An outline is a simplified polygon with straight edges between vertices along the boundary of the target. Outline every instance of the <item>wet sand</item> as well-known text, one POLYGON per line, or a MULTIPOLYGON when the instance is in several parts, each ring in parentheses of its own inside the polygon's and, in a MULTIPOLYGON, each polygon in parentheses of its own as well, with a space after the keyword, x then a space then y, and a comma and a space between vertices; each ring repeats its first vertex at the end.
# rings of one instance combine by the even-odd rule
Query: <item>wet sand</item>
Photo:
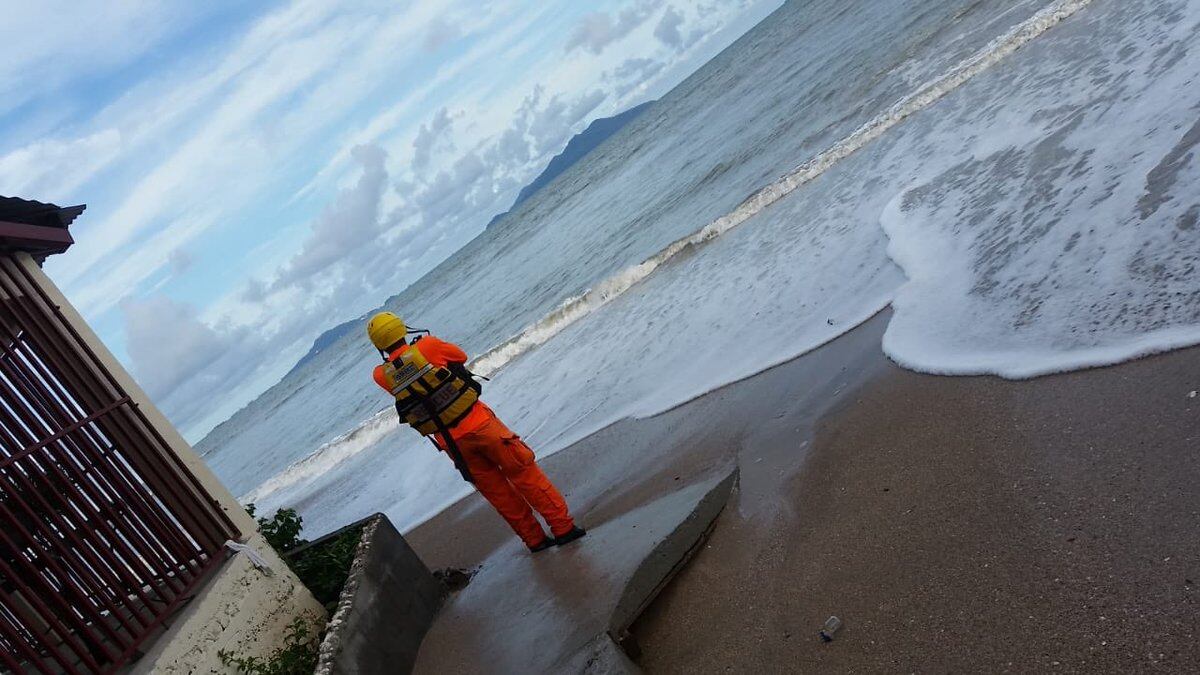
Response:
MULTIPOLYGON (((1200 349, 1183 350, 1114 367, 1014 382, 989 377, 951 378, 918 374, 895 367, 879 350, 887 312, 814 352, 653 418, 620 422, 543 461, 585 526, 609 521, 715 465, 737 461, 742 479, 706 545, 632 628, 643 652, 638 663, 648 672, 1194 672, 1200 669, 1196 581, 1200 581, 1200 398, 1187 395, 1200 387, 1200 349), (832 613, 846 622, 831 644, 821 644, 815 632, 832 613)), ((481 499, 472 495, 407 536, 430 567, 471 566, 512 535, 481 499)))
MULTIPOLYGON (((742 437, 743 477, 761 454, 777 474, 765 484, 748 478, 719 521, 707 546, 634 627, 644 653, 640 663, 648 672, 1200 672, 1200 619, 1196 582, 1200 580, 1200 399, 1187 396, 1200 387, 1200 349, 1183 350, 1117 366, 1016 382, 987 377, 955 378, 924 375, 897 368, 876 348, 860 355, 834 345, 723 391, 723 396, 766 397, 778 386, 769 380, 805 378, 805 360, 846 361, 851 372, 831 409, 812 420, 797 409, 742 437), (846 623, 831 644, 822 644, 815 633, 830 614, 846 623)), ((854 331, 877 338, 883 315, 854 331)))

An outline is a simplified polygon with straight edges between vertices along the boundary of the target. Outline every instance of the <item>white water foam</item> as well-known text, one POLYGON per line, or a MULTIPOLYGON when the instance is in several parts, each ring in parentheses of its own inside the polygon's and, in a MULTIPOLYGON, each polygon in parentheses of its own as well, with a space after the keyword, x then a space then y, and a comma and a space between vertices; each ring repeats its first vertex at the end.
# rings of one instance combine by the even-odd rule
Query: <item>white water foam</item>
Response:
POLYGON ((377 443, 395 428, 396 422, 392 408, 386 408, 373 415, 359 426, 349 432, 337 437, 322 445, 311 454, 291 464, 283 471, 270 478, 239 498, 242 503, 255 503, 267 496, 301 482, 312 480, 377 443))
MULTIPOLYGON (((827 171, 914 114, 926 108, 1090 3, 1091 0, 1058 0, 1023 21, 940 76, 915 89, 849 135, 769 185, 755 192, 729 213, 666 246, 642 262, 625 269, 563 304, 507 341, 476 358, 470 366, 478 373, 490 376, 625 294, 650 279, 663 265, 727 233, 827 171)), ((388 408, 373 416, 358 429, 328 443, 259 486, 246 497, 279 501, 281 494, 332 472, 335 468, 380 445, 397 428, 388 408)), ((702 382, 693 383, 688 398, 787 359, 838 336, 888 303, 891 293, 865 283, 866 304, 822 330, 812 332, 789 347, 786 332, 770 343, 769 352, 781 355, 755 363, 732 362, 725 369, 707 373, 702 382)), ((585 415, 569 414, 554 396, 544 399, 529 399, 530 383, 500 382, 489 400, 513 400, 514 418, 525 421, 525 428, 539 429, 556 414, 579 422, 550 431, 557 446, 585 434, 601 422, 592 420, 584 426, 585 415)), ((613 410, 605 419, 615 416, 653 413, 650 408, 613 410)), ((837 315, 836 307, 820 307, 825 316, 837 315)), ((882 256, 874 264, 878 268, 888 263, 882 256)), ((666 405, 681 402, 675 397, 667 397, 666 405)), ((822 304, 810 298, 805 300, 810 306, 822 304)), ((684 300, 694 306, 697 297, 684 300)), ((774 311, 787 312, 783 304, 774 311)), ((601 403, 586 406, 594 411, 601 403)))
POLYGON ((879 221, 891 241, 888 252, 909 280, 898 290, 882 348, 898 363, 913 370, 948 375, 990 374, 1015 379, 1108 365, 1200 343, 1200 162, 1196 161, 1200 143, 1200 55, 1195 52, 1200 13, 1197 3, 1133 1, 1107 8, 1078 27, 1079 37, 1053 61, 995 88, 1007 90, 1005 104, 986 111, 951 107, 939 111, 941 145, 962 147, 961 155, 929 167, 890 200, 879 221))
POLYGON ((848 136, 747 198, 735 209, 692 233, 673 242, 642 262, 621 271, 580 295, 566 301, 552 312, 505 342, 478 357, 471 366, 481 373, 489 376, 515 358, 543 344, 568 326, 605 305, 654 273, 660 266, 692 247, 700 245, 733 229, 778 200, 827 171, 830 167, 854 153, 912 115, 926 108, 1088 5, 1093 0, 1056 0, 932 81, 926 83, 896 102, 885 112, 868 121, 848 136))

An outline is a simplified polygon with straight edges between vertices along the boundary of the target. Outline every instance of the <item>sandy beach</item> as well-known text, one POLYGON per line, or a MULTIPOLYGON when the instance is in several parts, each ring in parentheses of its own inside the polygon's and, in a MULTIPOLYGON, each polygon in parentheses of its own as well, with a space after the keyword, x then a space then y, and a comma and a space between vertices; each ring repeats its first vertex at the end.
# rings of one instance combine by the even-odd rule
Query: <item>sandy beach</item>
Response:
MULTIPOLYGON (((1195 583, 1200 577, 1200 403, 1200 349, 1178 351, 1126 364, 1023 381, 923 375, 895 367, 879 349, 887 311, 816 351, 652 418, 620 422, 543 461, 589 527, 609 520, 668 488, 679 475, 733 460, 741 467, 741 481, 706 545, 633 627, 642 652, 638 664, 649 672, 868 672, 1193 671, 1200 666, 1195 583), (821 644, 816 631, 830 614, 846 622, 831 644, 821 644), (616 462, 627 479, 604 486, 592 478, 616 462)), ((408 538, 431 567, 465 566, 482 559, 510 534, 474 494, 411 533, 408 538)))

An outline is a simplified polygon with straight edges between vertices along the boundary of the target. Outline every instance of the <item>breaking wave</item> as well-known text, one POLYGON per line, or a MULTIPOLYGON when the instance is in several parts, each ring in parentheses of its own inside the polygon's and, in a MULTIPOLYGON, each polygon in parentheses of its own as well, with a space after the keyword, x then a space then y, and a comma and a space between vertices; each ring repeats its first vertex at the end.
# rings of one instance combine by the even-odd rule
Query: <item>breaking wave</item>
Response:
POLYGON ((661 266, 684 251, 725 234, 769 206, 822 174, 835 164, 859 150, 910 116, 926 108, 1088 5, 1093 0, 1056 0, 957 64, 941 76, 920 86, 846 137, 770 184, 753 193, 733 210, 694 232, 671 243, 640 263, 624 269, 581 294, 565 301, 547 315, 503 343, 482 354, 473 361, 472 369, 488 377, 526 352, 541 345, 575 322, 605 305, 651 275, 661 266))
POLYGON ((333 467, 367 449, 383 438, 390 431, 395 429, 396 423, 390 407, 378 412, 350 431, 335 438, 318 447, 315 451, 290 465, 284 470, 268 479, 240 498, 243 503, 254 503, 275 492, 321 475, 333 467))
MULTIPOLYGON (((491 376, 516 359, 543 344, 576 322, 603 307, 649 277, 659 268, 684 252, 704 244, 732 230, 774 203, 816 178, 840 161, 855 153, 912 115, 923 110, 1088 5, 1093 0, 1056 0, 958 63, 942 75, 921 85, 847 136, 748 197, 733 210, 690 234, 674 241, 643 261, 610 276, 583 293, 568 299, 539 320, 473 360, 469 366, 478 374, 491 376)), ((245 495, 242 501, 255 501, 315 478, 372 447, 397 427, 389 407, 375 414, 353 430, 324 444, 311 454, 292 464, 245 495)))

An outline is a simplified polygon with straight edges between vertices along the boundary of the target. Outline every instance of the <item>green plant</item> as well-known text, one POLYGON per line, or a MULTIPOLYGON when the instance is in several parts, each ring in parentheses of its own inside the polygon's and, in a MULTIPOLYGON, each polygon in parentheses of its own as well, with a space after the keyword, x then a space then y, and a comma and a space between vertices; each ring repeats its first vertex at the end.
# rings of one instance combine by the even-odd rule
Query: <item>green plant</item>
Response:
POLYGON ((245 507, 250 515, 256 517, 260 531, 268 543, 280 553, 289 551, 307 542, 299 536, 303 528, 303 518, 293 509, 278 509, 271 519, 256 516, 255 504, 251 503, 245 507))
POLYGON ((298 576, 310 590, 316 599, 328 608, 337 602, 342 588, 345 583, 361 537, 361 527, 355 527, 328 541, 322 542, 297 553, 289 559, 289 563, 298 576))
POLYGON ((311 617, 298 617, 289 626, 285 638, 285 644, 266 658, 252 657, 239 657, 228 651, 220 650, 218 656, 223 665, 236 668, 238 672, 248 675, 312 675, 317 665, 319 657, 320 633, 315 628, 316 621, 311 617))
POLYGON ((257 520, 260 530, 267 541, 283 558, 318 601, 332 611, 348 576, 362 531, 362 527, 353 527, 337 536, 301 550, 296 550, 308 542, 300 537, 303 527, 303 518, 293 509, 280 509, 269 519, 257 516, 255 506, 252 502, 245 507, 248 513, 257 520))
MULTIPOLYGON (((308 542, 300 537, 303 527, 303 518, 293 509, 279 509, 270 519, 257 516, 254 504, 247 504, 245 509, 258 522, 260 531, 268 543, 276 550, 313 594, 316 599, 332 611, 348 576, 362 531, 362 527, 354 527, 334 537, 298 551, 295 550, 308 542)), ((314 617, 297 618, 289 626, 284 645, 265 659, 253 656, 242 657, 223 650, 218 652, 221 663, 247 675, 310 675, 316 668, 322 634, 316 627, 319 623, 314 617)))

